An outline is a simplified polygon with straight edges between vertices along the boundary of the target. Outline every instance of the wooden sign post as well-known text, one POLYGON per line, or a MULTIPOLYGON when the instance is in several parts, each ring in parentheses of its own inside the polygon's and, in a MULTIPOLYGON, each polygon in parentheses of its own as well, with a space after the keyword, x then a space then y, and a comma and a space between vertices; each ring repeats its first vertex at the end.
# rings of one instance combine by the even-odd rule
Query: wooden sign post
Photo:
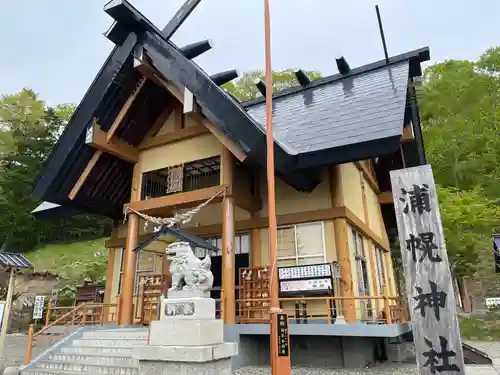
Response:
POLYGON ((450 374, 464 374, 464 363, 453 287, 438 204, 436 188, 430 164, 417 167, 404 169, 390 172, 394 202, 410 311, 414 338, 417 363, 421 375, 450 374))

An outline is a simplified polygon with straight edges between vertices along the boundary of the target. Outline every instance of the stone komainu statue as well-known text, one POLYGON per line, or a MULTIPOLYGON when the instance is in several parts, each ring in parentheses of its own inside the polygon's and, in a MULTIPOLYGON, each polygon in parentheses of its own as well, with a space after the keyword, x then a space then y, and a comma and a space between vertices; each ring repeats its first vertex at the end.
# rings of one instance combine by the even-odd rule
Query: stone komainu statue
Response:
POLYGON ((198 290, 204 292, 208 292, 212 287, 214 279, 211 269, 211 258, 207 255, 202 261, 195 256, 189 243, 185 242, 176 242, 169 245, 166 249, 166 254, 171 262, 170 267, 170 271, 172 279, 172 287, 167 291, 193 291, 198 290))

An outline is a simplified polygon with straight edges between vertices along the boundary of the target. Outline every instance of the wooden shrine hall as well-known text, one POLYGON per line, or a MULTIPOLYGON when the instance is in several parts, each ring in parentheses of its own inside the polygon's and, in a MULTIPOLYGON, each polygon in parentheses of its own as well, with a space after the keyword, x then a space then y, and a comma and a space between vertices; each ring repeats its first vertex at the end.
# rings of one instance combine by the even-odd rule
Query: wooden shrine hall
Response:
MULTIPOLYGON (((115 21, 105 36, 116 45, 71 118, 34 186, 33 194, 45 203, 33 213, 49 218, 59 215, 85 213, 100 214, 115 220, 114 232, 107 242, 109 256, 104 301, 109 319, 123 326, 158 318, 158 297, 169 282, 165 246, 181 238, 193 244, 195 255, 202 257, 209 251, 215 280, 212 297, 218 300, 221 319, 240 335, 269 334, 269 261, 266 170, 265 96, 243 103, 220 86, 238 77, 235 69, 210 76, 192 60, 213 47, 207 40, 179 48, 170 40, 173 28, 158 29, 127 1, 111 1, 104 9, 115 21), (155 233, 154 224, 145 225, 144 215, 167 219, 212 199, 187 222, 155 233)), ((278 235, 277 251, 281 308, 287 313, 292 327, 291 334, 369 337, 396 337, 407 331, 406 312, 399 293, 391 255, 391 238, 398 237, 388 171, 426 164, 415 86, 422 74, 421 63, 430 59, 429 48, 423 48, 351 69, 345 57, 337 60, 338 73, 312 82, 302 70, 296 70, 297 86, 273 94, 273 109, 278 235)), ((262 81, 257 86, 264 93, 262 81)))

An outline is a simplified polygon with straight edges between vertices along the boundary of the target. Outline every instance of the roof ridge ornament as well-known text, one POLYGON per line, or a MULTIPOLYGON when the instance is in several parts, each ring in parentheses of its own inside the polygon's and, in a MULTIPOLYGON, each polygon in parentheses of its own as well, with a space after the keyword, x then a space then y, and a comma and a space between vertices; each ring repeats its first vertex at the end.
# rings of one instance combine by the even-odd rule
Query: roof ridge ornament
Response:
POLYGON ((171 38, 173 34, 177 31, 184 22, 194 10, 201 1, 202 0, 186 0, 179 10, 175 14, 172 18, 162 30, 162 34, 166 40, 171 38))
POLYGON ((304 87, 311 83, 311 79, 309 77, 302 69, 299 69, 293 73, 295 74, 297 80, 302 87, 304 87))

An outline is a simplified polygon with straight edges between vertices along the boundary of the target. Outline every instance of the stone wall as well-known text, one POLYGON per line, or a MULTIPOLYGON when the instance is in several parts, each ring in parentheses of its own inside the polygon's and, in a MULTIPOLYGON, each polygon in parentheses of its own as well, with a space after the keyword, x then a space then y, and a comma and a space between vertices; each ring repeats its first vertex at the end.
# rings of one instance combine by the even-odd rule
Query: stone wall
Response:
MULTIPOLYGON (((26 330, 31 319, 32 310, 29 301, 34 299, 34 296, 39 295, 50 295, 51 290, 59 287, 64 281, 58 277, 48 272, 42 273, 28 273, 24 272, 16 275, 14 292, 20 294, 13 303, 11 314, 10 328, 9 331, 14 332, 21 332, 26 330)), ((0 283, 6 285, 8 282, 8 277, 5 273, 0 275, 0 283)))

